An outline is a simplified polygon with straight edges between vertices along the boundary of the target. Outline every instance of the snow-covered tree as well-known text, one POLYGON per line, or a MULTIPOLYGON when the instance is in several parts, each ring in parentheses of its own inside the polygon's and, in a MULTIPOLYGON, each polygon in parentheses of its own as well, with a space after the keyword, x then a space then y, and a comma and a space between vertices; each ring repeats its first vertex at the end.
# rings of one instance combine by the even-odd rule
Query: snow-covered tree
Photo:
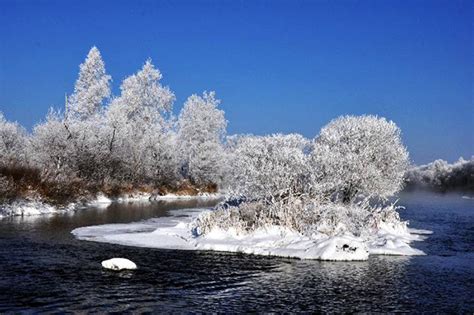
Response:
POLYGON ((41 169, 45 177, 57 178, 60 176, 73 175, 68 173, 71 171, 71 145, 69 144, 71 137, 70 133, 66 127, 62 115, 58 112, 51 109, 48 114, 46 120, 42 123, 36 125, 33 130, 33 133, 29 149, 31 158, 33 165, 41 169))
POLYGON ((68 147, 70 154, 70 159, 75 173, 79 178, 89 180, 97 183, 108 178, 112 166, 110 146, 114 136, 112 128, 107 123, 105 116, 99 113, 91 116, 85 120, 69 120, 64 122, 69 136, 68 147))
POLYGON ((313 151, 311 155, 312 173, 315 177, 318 190, 347 202, 352 201, 358 196, 385 198, 391 196, 403 187, 404 175, 408 165, 408 153, 402 142, 399 129, 394 122, 374 116, 346 116, 337 118, 324 127, 314 142, 313 151))
POLYGON ((33 132, 30 147, 30 154, 33 165, 41 169, 45 177, 56 180, 63 180, 75 178, 87 180, 92 184, 98 183, 109 175, 110 169, 110 160, 109 147, 112 135, 111 131, 106 123, 103 115, 94 115, 85 120, 66 120, 58 111, 50 110, 45 121, 35 126, 33 132))
POLYGON ((122 181, 142 184, 153 182, 160 184, 170 183, 178 177, 178 165, 175 141, 175 134, 171 131, 163 132, 160 126, 152 124, 148 125, 147 129, 137 132, 133 124, 126 124, 117 127, 113 133, 110 143, 111 158, 116 165, 113 169, 113 177, 122 181))
POLYGON ((86 119, 92 115, 98 113, 100 110, 104 100, 110 96, 110 85, 111 77, 106 74, 104 62, 98 49, 94 46, 90 50, 84 62, 80 66, 79 77, 75 84, 74 92, 69 99, 69 111, 66 115, 80 119, 86 119))
POLYGON ((251 199, 265 199, 270 202, 280 201, 290 196, 301 195, 305 191, 307 183, 308 163, 305 152, 310 142, 298 134, 283 135, 279 134, 269 136, 243 136, 229 139, 229 149, 231 158, 229 162, 232 166, 232 171, 229 178, 229 190, 234 197, 242 196, 251 199))
POLYGON ((200 184, 217 184, 221 182, 223 174, 225 155, 222 144, 223 137, 225 136, 227 123, 224 116, 224 111, 217 108, 221 101, 215 98, 215 92, 204 92, 202 96, 194 94, 187 99, 179 116, 178 123, 178 139, 180 151, 183 161, 183 172, 194 182, 200 184))
POLYGON ((167 87, 163 87, 160 83, 162 75, 148 59, 140 71, 124 80, 121 86, 121 95, 113 100, 108 109, 107 116, 108 123, 112 130, 113 137, 110 148, 116 160, 120 160, 122 164, 121 177, 131 180, 162 180, 166 178, 175 177, 177 171, 176 152, 174 145, 175 137, 172 131, 171 112, 175 97, 172 91, 167 87))
POLYGON ((160 83, 162 76, 161 72, 155 68, 150 59, 145 62, 141 70, 125 79, 121 86, 121 95, 112 101, 109 111, 110 120, 120 123, 126 122, 135 124, 142 129, 150 124, 159 124, 162 128, 167 127, 165 119, 171 112, 175 97, 173 92, 167 87, 162 86, 160 83))
POLYGON ((2 112, 0 112, 0 165, 7 165, 13 163, 22 163, 26 162, 26 150, 28 139, 25 129, 15 122, 10 122, 5 119, 2 112))
POLYGON ((412 167, 406 174, 408 185, 412 188, 426 188, 443 191, 458 189, 461 190, 474 190, 474 155, 470 160, 466 160, 461 157, 459 160, 451 164, 446 161, 439 159, 432 162, 426 165, 412 167))

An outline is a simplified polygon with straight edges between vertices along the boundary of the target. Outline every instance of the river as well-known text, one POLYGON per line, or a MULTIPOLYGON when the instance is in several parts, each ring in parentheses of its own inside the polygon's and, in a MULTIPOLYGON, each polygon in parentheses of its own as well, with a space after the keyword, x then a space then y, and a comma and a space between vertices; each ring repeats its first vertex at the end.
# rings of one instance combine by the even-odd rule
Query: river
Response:
POLYGON ((112 204, 107 209, 92 208, 70 213, 49 216, 0 218, 0 312, 187 312, 373 312, 389 312, 474 313, 474 201, 457 194, 436 194, 412 192, 401 194, 399 203, 407 208, 400 213, 402 218, 410 221, 410 227, 434 231, 426 241, 413 243, 413 247, 423 250, 428 255, 415 257, 372 256, 365 262, 332 262, 310 261, 228 253, 167 250, 140 248, 76 240, 70 231, 78 227, 101 224, 137 222, 167 215, 171 210, 213 206, 216 201, 182 201, 129 204, 112 204), (112 257, 126 257, 137 263, 140 269, 133 271, 113 272, 102 269, 99 262, 112 257))

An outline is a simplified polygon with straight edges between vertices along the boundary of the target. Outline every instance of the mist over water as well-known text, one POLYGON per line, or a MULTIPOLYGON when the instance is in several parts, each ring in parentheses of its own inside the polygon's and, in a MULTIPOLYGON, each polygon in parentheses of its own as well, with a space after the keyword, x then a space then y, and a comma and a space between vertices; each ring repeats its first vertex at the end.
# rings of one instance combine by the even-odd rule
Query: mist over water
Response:
POLYGON ((425 241, 415 243, 414 247, 425 251, 428 255, 418 257, 372 256, 365 262, 323 262, 227 253, 183 251, 140 248, 76 240, 70 231, 78 227, 102 224, 136 222, 167 215, 170 210, 194 207, 212 207, 216 201, 186 201, 133 204, 112 204, 106 209, 93 208, 72 213, 45 217, 5 218, 0 220, 0 312, 35 311, 184 311, 209 311, 232 312, 259 311, 316 311, 347 312, 351 311, 472 312, 474 307, 474 201, 456 194, 444 195, 418 192, 401 194, 399 203, 407 208, 401 211, 401 218, 410 220, 410 227, 432 230, 433 234, 425 241), (126 257, 138 264, 137 271, 112 272, 101 269, 100 262, 111 257, 126 257))

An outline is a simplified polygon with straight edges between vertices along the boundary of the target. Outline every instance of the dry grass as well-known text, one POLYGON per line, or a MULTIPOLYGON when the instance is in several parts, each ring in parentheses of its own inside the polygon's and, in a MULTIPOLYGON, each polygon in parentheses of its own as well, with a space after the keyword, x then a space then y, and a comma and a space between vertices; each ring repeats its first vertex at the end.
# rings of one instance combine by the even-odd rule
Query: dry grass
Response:
POLYGON ((94 183, 76 178, 58 181, 50 178, 42 178, 40 170, 35 168, 19 165, 0 166, 0 203, 11 202, 17 199, 40 199, 47 203, 55 205, 65 205, 71 202, 85 200, 92 197, 101 192, 110 197, 118 197, 118 196, 140 192, 161 195, 171 194, 182 195, 196 195, 200 193, 213 193, 217 192, 217 185, 208 185, 200 187, 192 184, 186 180, 180 181, 173 185, 162 185, 154 184, 140 185, 118 182, 110 182, 94 183))

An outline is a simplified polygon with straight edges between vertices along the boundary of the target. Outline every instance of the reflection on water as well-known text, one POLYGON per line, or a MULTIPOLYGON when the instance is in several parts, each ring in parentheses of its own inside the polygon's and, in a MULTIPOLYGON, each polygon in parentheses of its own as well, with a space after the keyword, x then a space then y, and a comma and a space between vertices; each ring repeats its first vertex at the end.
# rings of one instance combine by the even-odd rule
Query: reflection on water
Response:
POLYGON ((19 230, 27 232, 37 232, 39 236, 65 239, 72 239, 70 231, 78 227, 103 224, 136 222, 156 217, 166 216, 169 211, 186 208, 207 208, 215 206, 217 202, 215 199, 197 199, 193 200, 157 201, 152 202, 114 203, 105 208, 96 207, 92 207, 74 212, 68 212, 39 216, 11 217, 2 219, 0 222, 3 226, 10 226, 15 233, 19 230))
POLYGON ((108 209, 93 209, 47 217, 8 218, 0 221, 0 312, 37 311, 66 311, 87 312, 92 310, 124 312, 146 311, 165 312, 214 311, 231 312, 269 311, 330 312, 392 312, 397 311, 472 312, 474 308, 473 296, 474 288, 474 206, 474 202, 455 196, 410 194, 402 196, 401 203, 408 207, 400 215, 410 220, 413 227, 433 230, 434 234, 424 242, 417 243, 416 247, 424 250, 429 256, 413 257, 374 256, 364 262, 329 262, 307 261, 229 253, 197 252, 138 248, 76 240, 69 232, 76 227, 101 224, 135 222, 165 215, 172 209, 213 206, 215 201, 186 201, 132 204, 112 204, 108 209), (102 270, 100 261, 113 257, 128 257, 140 266, 137 271, 113 272, 102 270))

